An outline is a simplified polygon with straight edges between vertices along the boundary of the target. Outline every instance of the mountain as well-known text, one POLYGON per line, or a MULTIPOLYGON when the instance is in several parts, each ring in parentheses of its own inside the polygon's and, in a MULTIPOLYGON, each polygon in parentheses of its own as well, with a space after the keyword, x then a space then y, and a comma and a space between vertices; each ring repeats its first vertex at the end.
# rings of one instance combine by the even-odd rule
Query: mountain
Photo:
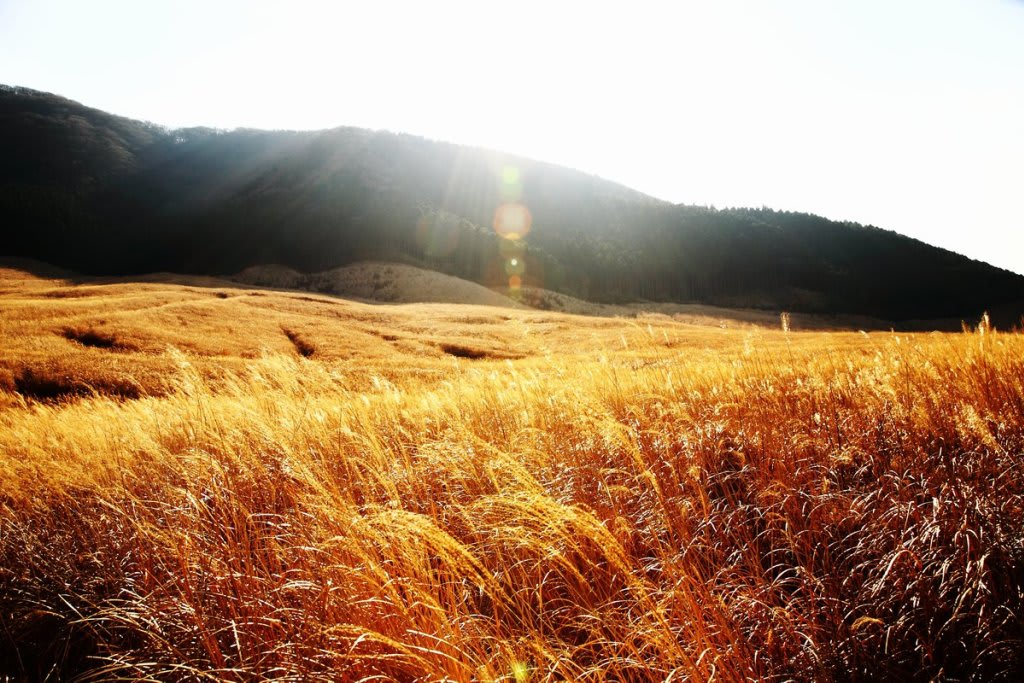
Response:
POLYGON ((506 154, 387 132, 348 128, 310 132, 166 128, 109 114, 54 95, 18 87, 0 86, 0 255, 33 258, 92 274, 138 274, 157 271, 230 275, 250 266, 275 263, 305 272, 325 271, 359 261, 383 260, 430 268, 506 292, 513 275, 524 288, 540 287, 600 303, 675 302, 865 315, 891 320, 952 318, 974 320, 987 308, 1002 325, 1018 323, 1024 308, 1024 277, 883 229, 798 213, 674 205, 581 172, 506 154), (492 228, 497 220, 523 239, 505 240, 492 228))

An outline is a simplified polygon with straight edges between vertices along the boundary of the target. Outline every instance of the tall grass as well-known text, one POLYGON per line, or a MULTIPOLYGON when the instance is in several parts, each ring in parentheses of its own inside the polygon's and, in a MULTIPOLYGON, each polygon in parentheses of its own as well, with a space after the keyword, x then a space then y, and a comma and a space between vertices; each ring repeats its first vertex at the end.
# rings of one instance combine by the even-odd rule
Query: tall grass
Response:
POLYGON ((29 679, 399 680, 500 681, 609 680, 1016 680, 1022 671, 1024 590, 1024 338, 986 333, 852 339, 791 332, 785 345, 749 333, 740 352, 685 350, 667 345, 652 331, 641 349, 636 336, 598 358, 551 354, 531 362, 455 360, 441 381, 378 378, 369 390, 328 364, 290 354, 265 356, 213 382, 181 353, 165 394, 132 400, 99 394, 55 402, 8 400, 0 424, 0 676, 29 679))

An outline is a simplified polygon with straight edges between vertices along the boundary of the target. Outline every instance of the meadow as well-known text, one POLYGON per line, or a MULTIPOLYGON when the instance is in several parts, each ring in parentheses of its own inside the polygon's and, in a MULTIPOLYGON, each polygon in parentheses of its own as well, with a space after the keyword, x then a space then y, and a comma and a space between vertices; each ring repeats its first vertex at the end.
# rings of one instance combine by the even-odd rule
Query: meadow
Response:
POLYGON ((249 289, 214 280, 76 281, 0 270, 0 680, 703 681, 1018 680, 1024 669, 1024 337, 980 323, 959 333, 822 332, 699 315, 605 318, 479 306, 367 304, 296 292, 249 289))

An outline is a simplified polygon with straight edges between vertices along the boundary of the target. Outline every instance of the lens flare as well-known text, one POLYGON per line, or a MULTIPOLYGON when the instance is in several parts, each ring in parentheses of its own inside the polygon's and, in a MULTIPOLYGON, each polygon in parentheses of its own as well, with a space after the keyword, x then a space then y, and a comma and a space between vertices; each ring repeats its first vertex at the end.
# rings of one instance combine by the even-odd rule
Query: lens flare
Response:
POLYGON ((526 270, 526 266, 524 260, 520 258, 514 258, 506 260, 505 264, 505 271, 508 276, 522 276, 526 270))
POLYGON ((492 262, 492 268, 502 267, 508 280, 509 295, 517 299, 527 269, 526 258, 526 246, 522 239, 530 232, 532 225, 532 216, 528 208, 520 201, 522 197, 522 179, 520 171, 516 166, 506 165, 500 169, 498 181, 502 203, 494 210, 493 229, 500 236, 499 245, 500 258, 492 262))
POLYGON ((502 182, 507 185, 518 185, 520 182, 520 172, 518 168, 514 166, 505 166, 502 170, 502 182))
POLYGON ((532 225, 532 217, 528 208, 521 203, 509 202, 498 206, 494 215, 494 229, 500 235, 508 239, 520 239, 529 233, 532 225))
POLYGON ((522 183, 520 171, 516 166, 506 166, 501 169, 499 184, 501 198, 505 202, 516 202, 520 200, 522 195, 522 183))

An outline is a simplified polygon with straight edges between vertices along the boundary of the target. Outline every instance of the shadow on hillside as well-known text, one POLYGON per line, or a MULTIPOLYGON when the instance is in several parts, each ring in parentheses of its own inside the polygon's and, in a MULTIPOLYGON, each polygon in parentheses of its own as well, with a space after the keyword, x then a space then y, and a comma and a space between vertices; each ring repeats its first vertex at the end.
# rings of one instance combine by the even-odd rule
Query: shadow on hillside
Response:
MULTIPOLYGON (((69 285, 100 285, 133 283, 166 284, 213 289, 251 289, 286 293, 311 294, 328 299, 356 300, 384 306, 432 302, 396 302, 309 289, 244 283, 227 276, 193 275, 165 272, 117 276, 84 274, 33 259, 14 257, 0 257, 0 267, 20 271, 36 278, 58 280, 69 285)), ((752 308, 731 308, 700 304, 679 304, 681 311, 674 315, 663 313, 665 304, 650 301, 648 309, 640 302, 628 306, 607 306, 608 311, 597 312, 601 305, 592 305, 590 309, 564 310, 532 305, 525 309, 591 317, 619 317, 636 318, 648 315, 666 315, 680 320, 689 317, 720 318, 722 328, 731 324, 778 327, 777 311, 752 308)), ((892 320, 884 320, 854 313, 811 313, 797 311, 790 316, 793 330, 863 330, 868 331, 891 330, 909 332, 960 331, 964 325, 975 326, 983 311, 968 319, 955 318, 892 320)), ((993 326, 1003 330, 1024 330, 1024 301, 991 307, 988 312, 993 326)))

